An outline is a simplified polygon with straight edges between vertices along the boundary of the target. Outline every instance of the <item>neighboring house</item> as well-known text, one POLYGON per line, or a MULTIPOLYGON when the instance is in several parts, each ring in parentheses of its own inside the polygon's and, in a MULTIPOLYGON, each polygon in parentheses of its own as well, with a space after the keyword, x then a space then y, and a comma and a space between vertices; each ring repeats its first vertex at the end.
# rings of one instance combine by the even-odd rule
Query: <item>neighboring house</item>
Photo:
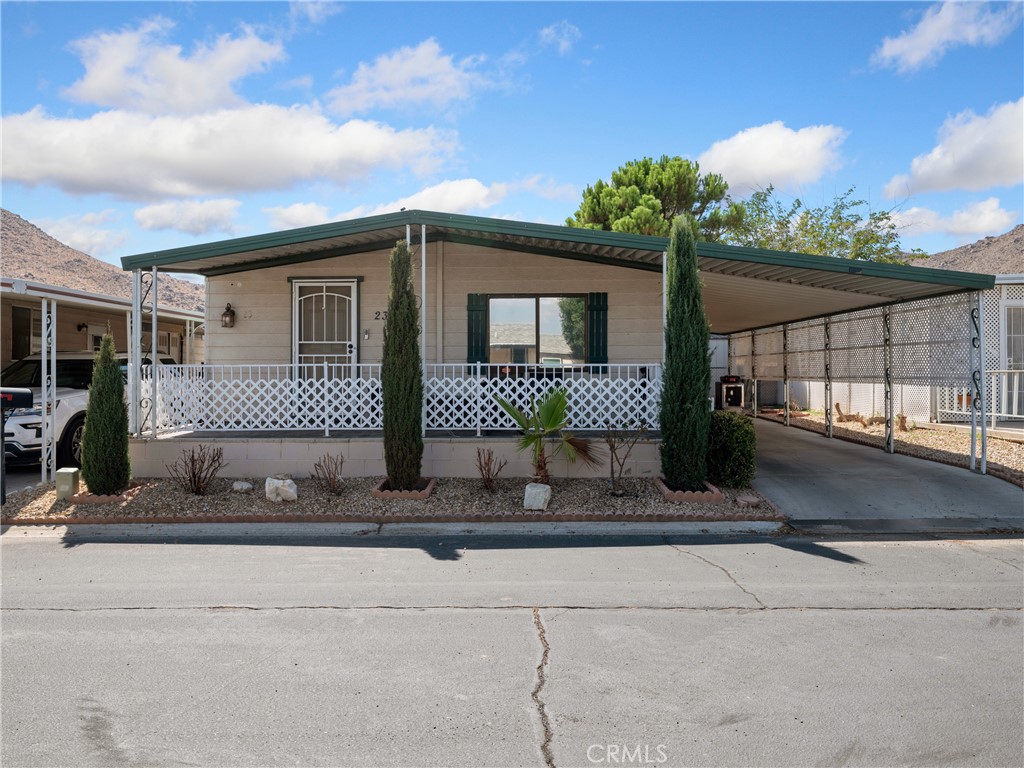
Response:
MULTIPOLYGON (((113 335, 116 348, 122 352, 128 349, 128 325, 131 315, 131 301, 120 297, 98 294, 30 281, 2 277, 0 283, 0 368, 5 368, 12 362, 42 351, 45 336, 43 318, 44 302, 53 309, 55 352, 78 352, 98 350, 103 334, 109 331, 113 335)), ((202 312, 160 307, 157 336, 153 339, 151 325, 147 318, 143 318, 144 350, 150 351, 155 344, 161 357, 169 357, 180 363, 193 363, 203 361, 202 312)))
MULTIPOLYGON (((276 455, 275 471, 309 471, 294 459, 295 445, 268 446, 271 433, 299 440, 302 434, 341 436, 332 446, 344 451, 347 437, 380 435, 380 363, 387 306, 389 252, 398 239, 408 238, 415 255, 415 287, 421 301, 422 349, 426 387, 424 426, 428 439, 426 471, 449 476, 473 472, 471 454, 452 459, 451 436, 486 436, 515 426, 494 402, 495 393, 526 403, 557 380, 568 388, 573 428, 602 429, 608 420, 657 422, 663 352, 664 238, 419 211, 404 212, 126 257, 122 266, 139 276, 151 271, 192 273, 207 278, 206 366, 161 367, 152 383, 140 377, 135 400, 156 400, 155 418, 137 410, 139 433, 189 435, 215 439, 261 431, 260 450, 231 458, 232 473, 258 475, 276 455)), ((969 294, 992 287, 992 277, 701 243, 697 244, 716 370, 725 373, 724 339, 756 329, 892 304, 969 294)), ((135 441, 133 461, 158 475, 168 454, 156 441, 135 441)), ((379 467, 346 462, 346 472, 375 474, 379 467)), ((966 314, 956 330, 956 343, 966 344, 966 314)))

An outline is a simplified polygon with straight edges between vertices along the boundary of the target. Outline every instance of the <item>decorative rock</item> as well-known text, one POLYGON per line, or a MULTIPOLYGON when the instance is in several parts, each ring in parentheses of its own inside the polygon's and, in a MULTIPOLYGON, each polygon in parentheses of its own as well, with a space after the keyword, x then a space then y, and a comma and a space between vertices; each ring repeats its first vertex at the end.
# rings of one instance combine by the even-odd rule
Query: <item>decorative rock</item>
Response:
POLYGON ((273 479, 278 480, 291 480, 293 476, 289 473, 280 473, 272 476, 273 479))
POLYGON ((551 498, 551 489, 548 485, 537 483, 529 483, 526 487, 524 497, 524 509, 529 510, 533 510, 546 511, 551 498))
POLYGON ((272 502, 297 501, 297 487, 294 481, 290 479, 283 479, 275 477, 266 478, 265 487, 266 498, 272 502))
POLYGON ((232 491, 241 493, 250 492, 253 490, 253 486, 251 483, 244 481, 235 481, 232 485, 232 491))
POLYGON ((739 506, 745 508, 754 508, 759 507, 761 503, 761 499, 756 496, 743 494, 736 497, 736 501, 739 506))

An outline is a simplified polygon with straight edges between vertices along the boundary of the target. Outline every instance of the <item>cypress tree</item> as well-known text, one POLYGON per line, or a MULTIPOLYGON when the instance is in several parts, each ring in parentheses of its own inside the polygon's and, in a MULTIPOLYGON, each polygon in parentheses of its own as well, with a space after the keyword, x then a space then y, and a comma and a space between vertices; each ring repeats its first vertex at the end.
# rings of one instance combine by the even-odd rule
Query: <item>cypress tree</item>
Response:
POLYGON ((81 473, 91 493, 102 495, 119 493, 127 487, 130 479, 130 468, 127 409, 124 397, 124 380, 115 353, 113 337, 108 333, 103 336, 100 349, 95 358, 81 449, 81 473))
POLYGON ((400 240, 390 255, 390 281, 387 316, 385 323, 381 374, 383 403, 383 432, 388 487, 392 490, 414 490, 420 481, 423 449, 421 418, 423 395, 422 369, 419 348, 419 326, 416 297, 413 288, 412 257, 405 240, 400 240))
POLYGON ((667 258, 667 314, 665 332, 665 357, 660 408, 661 466, 666 485, 672 490, 705 491, 706 459, 710 423, 709 396, 711 373, 709 344, 710 334, 704 308, 692 225, 683 215, 673 221, 671 238, 667 258))

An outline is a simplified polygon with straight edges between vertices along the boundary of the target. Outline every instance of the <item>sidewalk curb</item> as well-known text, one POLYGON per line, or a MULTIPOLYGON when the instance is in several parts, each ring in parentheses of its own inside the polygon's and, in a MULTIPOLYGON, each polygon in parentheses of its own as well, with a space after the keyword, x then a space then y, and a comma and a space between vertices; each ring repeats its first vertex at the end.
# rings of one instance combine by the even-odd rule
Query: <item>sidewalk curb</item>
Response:
POLYGON ((435 522, 371 524, 351 523, 301 523, 281 522, 231 523, 119 524, 0 526, 0 535, 7 539, 49 539, 68 536, 87 538, 115 536, 126 539, 166 538, 185 539, 221 538, 312 537, 434 536, 438 535, 499 536, 651 536, 674 535, 772 535, 780 532, 785 524, 777 521, 715 522, 604 522, 519 523, 499 522, 479 524, 468 522, 457 523, 435 522))
POLYGON ((964 518, 852 519, 843 520, 829 519, 788 520, 788 526, 801 534, 945 534, 1024 534, 1024 518, 995 518, 964 518))

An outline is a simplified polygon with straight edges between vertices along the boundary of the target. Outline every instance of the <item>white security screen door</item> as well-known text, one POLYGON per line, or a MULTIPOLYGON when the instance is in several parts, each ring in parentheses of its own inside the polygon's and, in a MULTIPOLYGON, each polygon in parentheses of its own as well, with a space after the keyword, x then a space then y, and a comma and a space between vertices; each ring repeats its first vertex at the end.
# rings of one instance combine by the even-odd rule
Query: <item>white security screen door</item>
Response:
MULTIPOLYGON (((356 337, 358 302, 356 281, 294 281, 293 286, 293 356, 295 364, 308 365, 355 365, 358 353, 356 337)), ((334 375, 344 375, 342 371, 335 369, 334 375)))

